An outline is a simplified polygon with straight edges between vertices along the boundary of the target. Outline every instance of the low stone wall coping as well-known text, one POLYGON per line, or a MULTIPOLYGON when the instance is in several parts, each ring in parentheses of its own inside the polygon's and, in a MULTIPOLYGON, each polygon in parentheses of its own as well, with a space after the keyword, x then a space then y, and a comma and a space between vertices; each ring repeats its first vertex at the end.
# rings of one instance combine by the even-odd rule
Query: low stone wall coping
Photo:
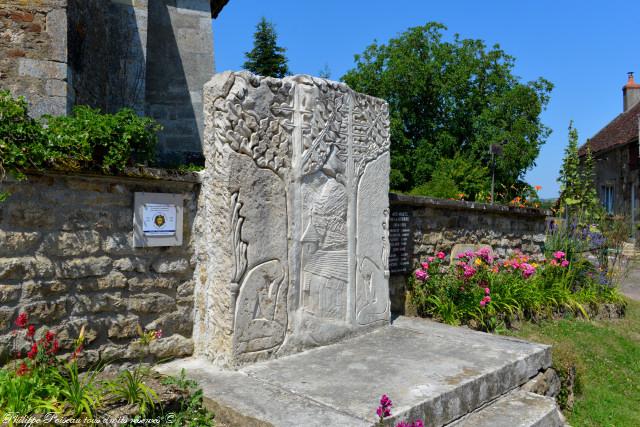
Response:
POLYGON ((127 167, 122 173, 111 175, 102 173, 98 171, 66 171, 44 170, 31 170, 27 171, 27 175, 54 176, 63 176, 113 181, 169 181, 200 185, 202 181, 200 172, 184 172, 173 169, 166 169, 146 167, 127 167))
POLYGON ((511 206, 473 202, 467 201, 442 199, 430 197, 409 195, 394 193, 389 193, 390 205, 401 206, 429 207, 439 209, 462 210, 484 211, 494 213, 508 215, 516 215, 534 217, 544 217, 551 216, 552 212, 548 210, 536 208, 526 208, 511 206))

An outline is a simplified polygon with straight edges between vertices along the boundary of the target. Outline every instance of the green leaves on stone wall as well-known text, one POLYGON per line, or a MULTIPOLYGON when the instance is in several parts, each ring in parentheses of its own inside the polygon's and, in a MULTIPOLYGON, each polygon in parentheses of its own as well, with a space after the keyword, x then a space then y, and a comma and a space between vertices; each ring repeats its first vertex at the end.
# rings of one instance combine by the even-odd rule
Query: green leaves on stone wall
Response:
MULTIPOLYGON (((105 173, 116 173, 123 170, 128 165, 154 162, 156 153, 157 134, 162 127, 152 119, 137 116, 133 110, 124 109, 115 114, 103 114, 98 110, 83 106, 76 107, 72 115, 56 117, 46 116, 39 120, 29 117, 27 104, 24 98, 14 99, 8 91, 0 91, 0 183, 8 173, 21 180, 26 170, 43 168, 68 171, 83 170, 99 170, 105 173)), ((0 200, 7 195, 0 194, 0 200)))

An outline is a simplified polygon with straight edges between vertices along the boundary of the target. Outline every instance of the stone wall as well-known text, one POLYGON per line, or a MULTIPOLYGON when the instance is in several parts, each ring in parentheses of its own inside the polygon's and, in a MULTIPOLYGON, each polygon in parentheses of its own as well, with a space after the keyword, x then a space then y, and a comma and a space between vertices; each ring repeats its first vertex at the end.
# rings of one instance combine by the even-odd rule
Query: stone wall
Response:
POLYGON ((403 312, 406 279, 415 266, 423 259, 440 251, 450 254, 456 245, 486 245, 491 246, 495 254, 500 257, 507 256, 517 250, 530 255, 542 255, 546 229, 546 218, 550 215, 549 211, 531 208, 524 208, 469 202, 438 199, 425 197, 390 194, 391 213, 408 212, 409 218, 410 239, 405 249, 409 254, 410 265, 406 274, 392 274, 390 281, 390 290, 393 312, 403 312))
POLYGON ((28 181, 3 183, 0 190, 13 193, 6 202, 0 204, 0 363, 9 356, 13 324, 19 312, 26 311, 38 329, 53 328, 58 334, 62 347, 68 350, 82 326, 86 327, 88 361, 135 358, 139 355, 132 341, 138 336, 137 325, 150 329, 162 329, 165 337, 153 343, 150 349, 155 358, 185 356, 192 353, 193 274, 195 261, 192 248, 193 230, 199 187, 197 174, 178 177, 161 176, 157 179, 134 177, 129 178, 81 175, 70 176, 50 174, 29 176, 28 181), (185 194, 184 241, 182 247, 134 248, 132 244, 133 205, 134 191, 185 194))
POLYGON ((33 115, 38 116, 45 114, 61 115, 67 113, 73 101, 73 95, 68 89, 70 74, 67 65, 67 0, 0 0, 0 89, 8 89, 15 95, 24 95, 30 105, 33 115))

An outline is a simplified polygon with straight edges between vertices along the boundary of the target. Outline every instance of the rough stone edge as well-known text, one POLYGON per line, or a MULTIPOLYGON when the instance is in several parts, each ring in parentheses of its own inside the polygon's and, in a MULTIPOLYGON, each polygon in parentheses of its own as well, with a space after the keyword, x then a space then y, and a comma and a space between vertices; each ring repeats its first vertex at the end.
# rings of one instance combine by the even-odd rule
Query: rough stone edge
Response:
POLYGON ((512 206, 498 205, 494 205, 483 203, 464 201, 442 199, 424 196, 417 196, 394 193, 390 193, 389 196, 391 206, 402 206, 429 207, 437 209, 460 210, 465 210, 489 212, 506 215, 515 215, 531 217, 547 217, 552 216, 552 212, 548 210, 533 208, 524 208, 512 206))
POLYGON ((236 410, 229 406, 223 404, 203 394, 203 406, 214 414, 215 420, 231 426, 256 427, 275 427, 273 424, 244 414, 237 410, 236 410))
MULTIPOLYGON (((485 408, 498 403, 503 399, 507 399, 513 395, 520 393, 527 393, 536 396, 541 399, 552 400, 555 402, 555 399, 529 392, 517 388, 508 391, 493 400, 486 403, 476 409, 453 421, 443 426, 444 427, 459 427, 461 422, 463 422, 477 413, 482 412, 485 408)), ((547 413, 537 422, 530 427, 533 427, 568 426, 564 417, 558 407, 556 402, 555 408, 547 413)))
MULTIPOLYGON (((45 170, 26 170, 27 176, 44 176, 59 177, 82 178, 88 178, 102 181, 137 182, 162 181, 179 182, 198 185, 202 183, 202 176, 200 172, 183 172, 173 169, 168 169, 145 167, 127 167, 125 170, 118 174, 109 175, 95 171, 67 171, 45 170)), ((11 177, 8 177, 7 181, 11 181, 11 177)))
MULTIPOLYGON (((487 406, 509 393, 519 388, 535 377, 539 372, 552 367, 551 346, 529 342, 524 340, 487 334, 497 339, 528 344, 535 348, 527 356, 505 365, 501 368, 476 378, 472 381, 467 382, 450 391, 423 401, 405 411, 395 414, 388 420, 394 423, 407 419, 420 418, 425 416, 430 419, 436 418, 433 410, 441 410, 441 417, 436 421, 442 425, 447 425, 461 418, 461 416, 446 419, 447 402, 457 398, 467 387, 472 392, 482 384, 491 383, 491 377, 496 377, 495 379, 502 387, 499 393, 490 397, 484 402, 471 403, 476 406, 476 410, 466 413, 471 413, 487 406), (511 379, 511 384, 504 384, 498 377, 511 379), (519 370, 524 370, 523 375, 518 375, 519 370), (531 368, 526 368, 535 366, 535 371, 531 368)), ((398 325, 392 323, 392 327, 410 330, 420 333, 426 333, 418 327, 414 327, 410 324, 398 325)), ((464 332, 484 334, 484 333, 468 329, 464 332)), ((464 402, 458 398, 459 406, 463 409, 464 402)), ((446 329, 449 326, 433 322, 446 329)), ((454 326, 449 328, 456 329, 454 326)))

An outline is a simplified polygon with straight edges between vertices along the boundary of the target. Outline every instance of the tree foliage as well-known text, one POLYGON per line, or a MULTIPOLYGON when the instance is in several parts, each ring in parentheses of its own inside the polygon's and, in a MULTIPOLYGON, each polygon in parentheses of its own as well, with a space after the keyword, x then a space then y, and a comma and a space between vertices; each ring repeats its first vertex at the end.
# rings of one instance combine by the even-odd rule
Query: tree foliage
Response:
POLYGON ((274 25, 263 17, 257 25, 254 35, 254 46, 251 51, 245 53, 246 61, 242 67, 258 75, 282 78, 289 74, 289 71, 285 54, 286 49, 277 45, 277 35, 275 31, 274 25))
POLYGON ((568 135, 568 144, 566 148, 560 173, 558 180, 561 192, 559 200, 561 214, 567 217, 581 221, 595 221, 602 215, 602 208, 596 192, 594 159, 588 144, 585 156, 581 163, 578 148, 578 131, 570 121, 568 135))
POLYGON ((490 189, 490 177, 488 168, 481 166, 467 158, 457 154, 452 159, 444 158, 439 160, 435 167, 430 180, 426 183, 415 187, 410 194, 447 198, 477 200, 479 195, 483 193, 487 193, 490 189))
POLYGON ((374 42, 360 55, 356 55, 356 66, 341 78, 355 90, 385 99, 390 106, 392 163, 391 184, 395 190, 406 191, 428 183, 432 178, 441 158, 452 159, 457 153, 480 167, 490 166, 489 146, 504 142, 503 151, 496 164, 496 184, 508 187, 522 177, 524 173, 534 165, 541 146, 549 135, 549 129, 540 122, 540 115, 548 102, 552 84, 543 78, 527 83, 521 83, 513 73, 514 59, 496 45, 489 50, 482 40, 462 39, 456 34, 451 42, 444 40, 443 33, 447 27, 437 23, 429 23, 423 26, 411 28, 385 45, 374 42))

